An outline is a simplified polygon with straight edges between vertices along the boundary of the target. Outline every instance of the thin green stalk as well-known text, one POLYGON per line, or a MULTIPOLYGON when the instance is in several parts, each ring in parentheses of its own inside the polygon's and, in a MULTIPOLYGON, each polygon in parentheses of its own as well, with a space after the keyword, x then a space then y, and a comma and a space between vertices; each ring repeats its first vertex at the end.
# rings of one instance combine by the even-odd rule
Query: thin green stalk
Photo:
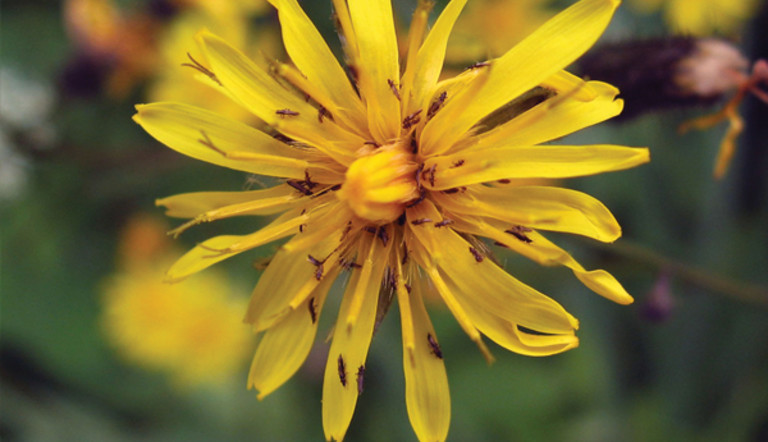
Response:
POLYGON ((692 285, 744 302, 768 308, 768 288, 763 286, 750 284, 715 274, 711 271, 692 266, 663 255, 648 248, 626 240, 622 240, 611 245, 591 242, 590 245, 608 253, 616 255, 627 260, 638 262, 666 272, 671 276, 692 285))

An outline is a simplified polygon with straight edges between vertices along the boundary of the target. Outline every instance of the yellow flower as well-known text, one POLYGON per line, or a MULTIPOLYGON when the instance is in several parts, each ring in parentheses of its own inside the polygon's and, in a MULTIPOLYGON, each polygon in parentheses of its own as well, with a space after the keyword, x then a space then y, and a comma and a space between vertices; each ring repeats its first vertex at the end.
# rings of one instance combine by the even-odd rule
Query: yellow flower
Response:
POLYGON ((120 250, 120 269, 106 281, 103 293, 103 311, 101 321, 107 339, 125 360, 147 369, 167 373, 178 387, 191 387, 225 380, 238 372, 250 347, 250 331, 240 322, 246 303, 232 296, 233 291, 225 277, 215 272, 208 272, 178 284, 164 283, 164 270, 171 262, 172 251, 167 246, 162 224, 150 218, 138 217, 130 222, 123 235, 120 250))
POLYGON ((157 61, 157 56, 154 44, 154 38, 160 26, 156 19, 147 14, 127 14, 120 10, 112 0, 66 0, 63 5, 63 14, 69 32, 78 49, 108 67, 105 84, 106 92, 113 97, 124 97, 137 82, 151 73, 157 61))
POLYGON ((268 7, 266 0, 167 0, 165 6, 174 12, 169 18, 159 15, 149 7, 128 9, 119 7, 114 0, 65 0, 63 10, 67 29, 78 49, 93 58, 106 72, 106 93, 115 98, 124 97, 139 82, 150 79, 149 100, 182 99, 212 107, 233 117, 240 117, 243 112, 233 111, 237 106, 227 104, 216 94, 209 93, 197 83, 189 70, 178 70, 180 64, 193 62, 196 54, 186 46, 193 35, 203 26, 211 28, 236 44, 246 46, 258 41, 262 49, 278 47, 274 26, 250 26, 254 18, 265 15, 268 7), (192 60, 186 55, 192 51, 192 60))
POLYGON ((553 15, 548 9, 549 0, 477 0, 469 3, 458 20, 450 38, 446 56, 446 62, 453 64, 463 63, 469 60, 475 61, 498 56, 502 54, 529 34, 553 15))
POLYGON ((718 32, 728 34, 737 32, 756 10, 759 5, 758 0, 633 0, 633 4, 638 11, 649 12, 663 10, 665 20, 676 31, 688 34, 703 36, 718 32))
POLYGON ((267 0, 231 0, 227 1, 215 0, 176 0, 175 2, 178 6, 195 9, 203 10, 206 14, 219 20, 235 18, 236 14, 245 15, 256 13, 263 14, 268 7, 267 0))
POLYGON ((203 242, 179 259, 166 274, 177 281, 236 254, 288 236, 255 287, 245 320, 262 336, 247 381, 262 398, 291 378, 309 353, 330 287, 341 273, 348 280, 336 321, 324 378, 322 415, 326 438, 343 439, 364 381, 365 362, 377 318, 388 307, 389 296, 396 298, 401 317, 407 409, 414 431, 421 440, 445 440, 450 418, 450 403, 442 350, 423 303, 424 291, 436 291, 467 334, 490 360, 482 335, 515 352, 541 357, 576 347, 577 320, 553 300, 509 275, 488 257, 479 236, 494 240, 544 265, 565 265, 590 289, 623 305, 633 301, 619 283, 604 270, 585 271, 569 254, 546 239, 538 230, 574 233, 609 242, 621 236, 617 221, 599 201, 580 192, 548 186, 518 185, 518 179, 575 177, 629 168, 648 161, 648 150, 610 145, 575 146, 542 144, 616 115, 623 109, 615 88, 601 82, 586 82, 563 70, 591 46, 607 26, 619 2, 615 0, 583 0, 558 15, 505 54, 444 81, 439 81, 449 32, 467 0, 451 0, 428 32, 429 2, 420 2, 412 20, 404 69, 400 63, 390 0, 333 0, 353 83, 296 0, 276 0, 285 47, 293 65, 276 63, 272 71, 264 70, 219 38, 205 31, 198 36, 210 82, 272 127, 269 134, 198 108, 172 102, 139 105, 134 120, 155 138, 183 154, 224 167, 286 180, 268 189, 241 192, 202 192, 176 195, 158 201, 172 217, 192 218, 175 233, 197 224, 234 216, 281 214, 270 223, 252 234, 216 236, 203 242))

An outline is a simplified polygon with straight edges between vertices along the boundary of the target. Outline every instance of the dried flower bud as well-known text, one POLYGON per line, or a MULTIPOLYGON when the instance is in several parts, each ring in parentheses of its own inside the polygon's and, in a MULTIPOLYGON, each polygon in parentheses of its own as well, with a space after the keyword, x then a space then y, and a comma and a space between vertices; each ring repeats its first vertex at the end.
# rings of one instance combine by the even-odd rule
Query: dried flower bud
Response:
POLYGON ((760 86, 768 83, 768 61, 759 59, 752 66, 736 47, 722 40, 712 38, 674 37, 640 42, 628 42, 606 46, 595 51, 582 59, 581 67, 582 75, 609 82, 619 87, 626 104, 622 118, 631 118, 647 112, 678 107, 706 105, 726 101, 718 112, 691 120, 682 124, 679 129, 682 134, 690 129, 707 129, 727 119, 729 125, 720 147, 714 171, 715 178, 719 179, 724 176, 736 149, 736 140, 744 128, 744 122, 738 111, 738 107, 745 96, 749 94, 768 104, 768 93, 760 86))
POLYGON ((579 65, 580 73, 595 80, 606 81, 618 87, 626 105, 620 117, 626 119, 657 110, 713 104, 723 99, 725 95, 736 90, 750 64, 737 47, 723 40, 712 38, 699 39, 692 37, 672 37, 642 41, 631 41, 601 46, 583 57, 579 65))

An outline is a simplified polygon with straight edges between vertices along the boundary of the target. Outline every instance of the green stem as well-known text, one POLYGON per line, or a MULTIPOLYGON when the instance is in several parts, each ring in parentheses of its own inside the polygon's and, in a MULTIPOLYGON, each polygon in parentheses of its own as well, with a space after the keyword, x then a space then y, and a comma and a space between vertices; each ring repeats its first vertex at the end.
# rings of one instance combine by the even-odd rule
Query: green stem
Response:
POLYGON ((768 308, 768 288, 762 286, 745 283, 715 274, 709 271, 689 265, 665 256, 650 249, 626 240, 622 240, 613 244, 597 243, 590 241, 590 245, 604 251, 632 261, 639 262, 646 265, 666 272, 671 276, 695 286, 733 298, 740 301, 768 308))

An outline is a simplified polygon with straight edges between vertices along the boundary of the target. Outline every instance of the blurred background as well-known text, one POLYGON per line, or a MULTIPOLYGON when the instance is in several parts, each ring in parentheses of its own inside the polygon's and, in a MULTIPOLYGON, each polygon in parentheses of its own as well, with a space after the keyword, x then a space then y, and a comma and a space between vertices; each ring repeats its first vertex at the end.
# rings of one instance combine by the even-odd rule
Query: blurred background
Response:
MULTIPOLYGON (((203 26, 217 32, 262 64, 268 57, 284 59, 274 10, 262 0, 3 0, 0 21, 0 439, 9 441, 154 440, 321 440, 321 381, 327 347, 323 330, 306 364, 285 386, 261 401, 244 388, 255 339, 240 321, 261 262, 278 248, 273 244, 232 259, 177 285, 161 284, 162 272, 188 247, 221 231, 251 231, 267 221, 257 217, 199 226, 175 241, 164 234, 179 221, 165 218, 153 200, 177 193, 207 190, 235 190, 261 187, 260 178, 199 163, 162 147, 130 120, 136 103, 173 99, 193 103, 248 121, 250 117, 196 82, 186 54, 196 54, 192 35, 203 26)), ((768 105, 748 95, 739 109, 747 124, 725 179, 713 180, 712 169, 727 123, 680 135, 677 129, 686 120, 718 111, 735 89, 713 105, 660 111, 589 129, 568 138, 569 143, 609 143, 651 147, 652 163, 632 170, 568 181, 565 185, 588 192, 608 205, 623 227, 624 237, 609 247, 570 236, 555 238, 586 267, 608 269, 637 300, 631 307, 617 306, 585 289, 566 268, 542 268, 497 249, 497 257, 513 275, 559 301, 581 321, 580 348, 543 360, 519 356, 489 344, 497 360, 489 367, 446 309, 434 304, 430 310, 445 356, 452 397, 451 440, 504 441, 767 441, 768 432, 768 105)), ((626 0, 600 43, 682 34, 717 36, 733 43, 751 61, 768 57, 768 7, 763 0, 626 0)), ((415 440, 405 410, 398 314, 389 314, 375 336, 366 368, 367 381, 348 434, 348 440, 415 440)), ((450 43, 447 67, 458 70, 501 53, 571 1, 523 0, 471 0, 450 43)), ((330 0, 300 2, 336 50, 339 45, 332 25, 330 0)), ((416 0, 395 0, 395 11, 404 30, 416 0)))

